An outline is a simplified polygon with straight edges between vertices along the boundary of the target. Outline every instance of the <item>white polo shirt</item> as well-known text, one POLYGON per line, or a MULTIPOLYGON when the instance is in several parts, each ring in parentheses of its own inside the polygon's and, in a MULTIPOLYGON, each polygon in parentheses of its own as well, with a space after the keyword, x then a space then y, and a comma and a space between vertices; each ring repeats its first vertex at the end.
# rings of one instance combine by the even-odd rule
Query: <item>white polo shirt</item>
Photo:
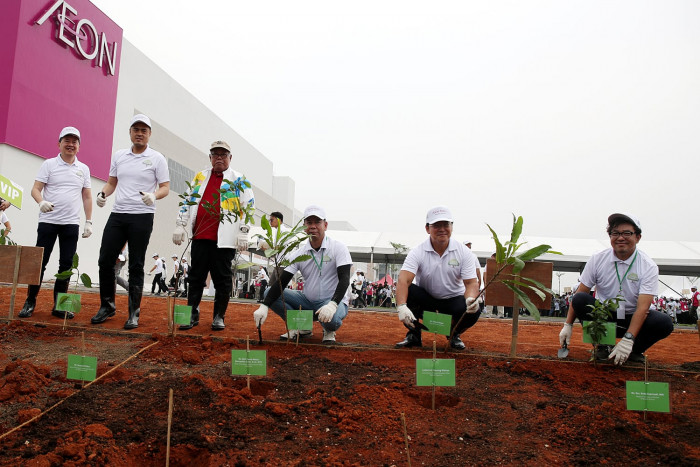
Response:
POLYGON ((4 229, 5 228, 4 224, 9 221, 9 220, 5 212, 4 211, 0 211, 0 224, 2 224, 0 227, 4 229))
POLYGON ((42 195, 43 199, 54 204, 54 211, 39 214, 39 222, 55 224, 80 224, 80 210, 83 205, 82 198, 82 188, 91 188, 90 171, 87 165, 79 161, 76 157, 72 165, 67 163, 59 156, 43 161, 35 180, 44 183, 42 195))
POLYGON ((111 212, 120 213, 132 213, 136 214, 149 213, 155 213, 155 203, 149 207, 142 201, 140 192, 151 193, 156 191, 160 183, 169 182, 169 172, 166 158, 160 153, 149 146, 142 154, 134 154, 130 148, 118 151, 113 155, 109 172, 109 176, 117 177, 118 181, 115 196, 115 203, 111 212))
POLYGON ((621 301, 617 313, 617 319, 623 319, 625 314, 633 314, 636 310, 638 296, 641 294, 656 295, 658 286, 658 266, 643 252, 636 248, 636 260, 634 254, 624 262, 616 257, 611 247, 592 256, 587 263, 580 278, 580 282, 591 289, 595 286, 597 299, 603 300, 617 297, 621 286, 624 303, 621 301), (622 281, 621 285, 617 275, 622 281))
POLYGON ((425 241, 410 251, 405 260, 401 269, 415 274, 415 283, 426 290, 434 298, 445 299, 463 295, 466 290, 463 280, 476 279, 476 271, 474 255, 467 247, 453 239, 450 240, 447 250, 440 257, 434 249, 429 237, 425 241))
MULTIPOLYGON (((338 266, 353 264, 348 248, 340 242, 332 239, 325 235, 320 249, 316 252, 311 246, 310 241, 305 242, 302 246, 290 255, 292 260, 298 256, 307 254, 312 256, 312 259, 303 262, 292 264, 284 269, 293 274, 300 271, 304 279, 304 288, 303 293, 312 301, 330 300, 334 294, 339 282, 337 271, 338 266)), ((347 305, 349 301, 349 286, 342 301, 347 305)))
POLYGON ((164 271, 162 258, 157 258, 154 263, 155 267, 154 273, 157 274, 162 274, 164 271))

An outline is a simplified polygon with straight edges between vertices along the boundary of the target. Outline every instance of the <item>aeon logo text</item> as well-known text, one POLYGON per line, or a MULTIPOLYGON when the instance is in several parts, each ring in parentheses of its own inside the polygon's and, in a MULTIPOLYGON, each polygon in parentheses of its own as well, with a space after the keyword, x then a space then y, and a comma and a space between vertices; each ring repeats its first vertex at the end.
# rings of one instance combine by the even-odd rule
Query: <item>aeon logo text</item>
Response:
POLYGON ((71 6, 64 0, 57 0, 35 23, 41 25, 54 14, 57 25, 57 33, 56 38, 75 50, 83 58, 89 60, 97 59, 97 66, 102 68, 106 58, 107 72, 114 77, 116 64, 117 42, 113 42, 110 56, 110 47, 104 32, 99 35, 96 28, 90 20, 82 19, 76 20, 68 17, 69 14, 74 15, 78 14, 77 10, 71 6))

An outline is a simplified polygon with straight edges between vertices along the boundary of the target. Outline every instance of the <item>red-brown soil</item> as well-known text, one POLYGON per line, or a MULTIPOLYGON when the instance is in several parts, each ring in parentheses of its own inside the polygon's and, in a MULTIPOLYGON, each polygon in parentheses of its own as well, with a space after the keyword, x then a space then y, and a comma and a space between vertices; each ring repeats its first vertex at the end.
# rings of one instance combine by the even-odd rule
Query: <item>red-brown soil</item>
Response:
MULTIPOLYGON (((98 465, 153 466, 165 464, 169 388, 174 390, 170 461, 174 465, 409 465, 400 414, 405 416, 412 465, 458 465, 525 464, 700 465, 700 348, 696 331, 678 331, 650 349, 648 380, 670 383, 672 414, 628 412, 625 407, 625 380, 644 380, 644 366, 588 363, 589 345, 582 343, 580 327, 575 328, 571 352, 567 360, 556 360, 560 323, 521 321, 517 358, 509 358, 511 321, 483 318, 463 336, 467 351, 444 353, 445 337, 438 337, 438 358, 456 359, 457 386, 436 388, 436 410, 431 410, 431 388, 415 386, 415 359, 431 357, 432 335, 425 334, 423 350, 397 350, 392 347, 405 333, 395 314, 352 311, 337 334, 338 345, 320 345, 321 330, 315 323, 314 336, 297 346, 277 340, 285 330, 282 320, 272 313, 263 327, 263 344, 259 346, 252 316, 256 304, 231 302, 224 332, 211 332, 212 302, 203 301, 201 325, 174 337, 167 336, 167 299, 160 297, 144 297, 139 329, 123 332, 127 296, 118 296, 118 314, 101 326, 88 323, 99 303, 96 293, 82 293, 83 309, 64 331, 61 320, 50 317, 50 290, 41 290, 41 301, 33 318, 0 322, 0 436, 62 400, 61 404, 33 422, 0 440, 0 465, 98 465), (88 388, 65 378, 67 354, 81 353, 83 333, 87 355, 98 357, 98 377, 150 344, 156 344, 88 388), (252 378, 248 390, 245 377, 231 376, 230 350, 246 348, 246 336, 250 336, 251 348, 268 350, 268 375, 252 378)), ((8 316, 10 289, 0 287, 0 319, 8 316)), ((19 289, 15 315, 21 307, 26 289, 19 289)))

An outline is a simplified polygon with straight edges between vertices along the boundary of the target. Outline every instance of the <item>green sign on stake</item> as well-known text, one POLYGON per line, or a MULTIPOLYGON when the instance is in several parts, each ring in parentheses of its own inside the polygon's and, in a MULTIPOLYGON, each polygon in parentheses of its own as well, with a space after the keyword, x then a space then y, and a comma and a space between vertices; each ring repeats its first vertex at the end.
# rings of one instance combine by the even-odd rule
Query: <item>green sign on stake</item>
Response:
POLYGON ((231 354, 232 370, 231 375, 245 375, 262 376, 266 375, 267 362, 265 350, 256 350, 252 351, 240 350, 232 350, 231 354))
POLYGON ((626 392, 627 410, 644 411, 663 412, 670 413, 670 408, 669 383, 636 381, 626 381, 626 392))
POLYGON ((451 326, 452 316, 447 314, 441 314, 424 310, 423 317, 423 324, 427 327, 429 331, 438 334, 448 336, 451 334, 451 326))
POLYGON ((95 357, 72 355, 68 355, 68 365, 66 378, 68 379, 86 381, 92 381, 96 378, 97 368, 97 358, 95 357))
POLYGON ((81 308, 81 297, 79 294, 59 293, 58 292, 57 297, 56 310, 71 312, 76 313, 80 312, 81 308))
MULTIPOLYGON (((616 322, 608 322, 604 324, 607 332, 599 344, 612 345, 616 344, 616 322)), ((583 321, 583 343, 593 343, 592 339, 588 331, 588 325, 592 322, 588 321, 583 321)))
POLYGON ((189 325, 191 321, 191 315, 192 307, 187 305, 174 305, 174 323, 182 325, 189 325))
POLYGON ((456 380, 455 359, 416 359, 416 368, 417 386, 455 386, 456 380))
POLYGON ((313 310, 287 310, 287 326, 289 330, 313 330, 313 310))

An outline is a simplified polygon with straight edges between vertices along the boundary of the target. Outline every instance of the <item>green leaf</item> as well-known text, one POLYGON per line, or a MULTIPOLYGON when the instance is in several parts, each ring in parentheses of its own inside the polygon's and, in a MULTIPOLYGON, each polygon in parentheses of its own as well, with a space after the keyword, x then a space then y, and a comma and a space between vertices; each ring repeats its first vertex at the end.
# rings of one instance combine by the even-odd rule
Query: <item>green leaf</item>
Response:
POLYGON ((269 258, 274 256, 279 253, 279 251, 273 248, 270 248, 264 251, 264 253, 265 257, 269 258))
POLYGON ((92 287, 92 283, 91 279, 88 274, 84 273, 83 272, 80 276, 80 279, 85 287, 90 288, 92 287))
POLYGON ((542 244, 544 245, 539 245, 528 250, 517 256, 523 261, 530 261, 548 252, 551 246, 542 244))
POLYGON ((521 277, 521 279, 530 282, 536 286, 536 287, 545 292, 551 295, 554 295, 554 292, 549 288, 543 284, 533 279, 525 277, 521 277))
POLYGON ((311 259, 312 259, 311 255, 301 255, 288 262, 291 266, 291 264, 295 264, 297 263, 307 261, 311 259))
MULTIPOLYGON (((529 311, 536 321, 540 321, 540 315, 539 311, 536 306, 532 303, 525 293, 516 286, 509 281, 503 281, 503 285, 504 285, 514 292, 518 299, 525 307, 529 311)), ((517 313, 517 310, 513 310, 513 313, 517 313)))
POLYGON ((525 266, 525 262, 523 262, 520 258, 516 257, 513 257, 514 262, 513 271, 514 274, 518 274, 522 271, 525 266))
POLYGON ((275 243, 272 238, 272 228, 268 219, 264 214, 261 219, 261 227, 266 231, 267 235, 268 245, 269 243, 271 247, 275 243))
POLYGON ((72 270, 65 270, 67 271, 60 272, 56 274, 55 275, 56 278, 60 280, 70 279, 70 278, 73 274, 72 270))
POLYGON ((533 291, 540 299, 540 300, 544 301, 546 297, 545 293, 539 289, 533 286, 519 281, 515 280, 511 282, 517 285, 520 287, 524 287, 529 289, 533 291))
POLYGON ((79 257, 77 253, 76 252, 73 256, 72 261, 72 267, 73 269, 77 269, 79 264, 79 257))
POLYGON ((496 249, 496 262, 501 265, 505 259, 505 253, 503 245, 501 244, 495 231, 491 228, 489 224, 486 224, 492 234, 495 243, 496 249))
POLYGON ((512 254, 512 247, 515 247, 520 236, 522 232, 523 224, 523 220, 522 216, 516 217, 513 213, 513 224, 512 228, 509 248, 508 252, 512 254))
POLYGON ((563 255, 563 253, 557 251, 550 250, 545 252, 547 254, 563 255))

